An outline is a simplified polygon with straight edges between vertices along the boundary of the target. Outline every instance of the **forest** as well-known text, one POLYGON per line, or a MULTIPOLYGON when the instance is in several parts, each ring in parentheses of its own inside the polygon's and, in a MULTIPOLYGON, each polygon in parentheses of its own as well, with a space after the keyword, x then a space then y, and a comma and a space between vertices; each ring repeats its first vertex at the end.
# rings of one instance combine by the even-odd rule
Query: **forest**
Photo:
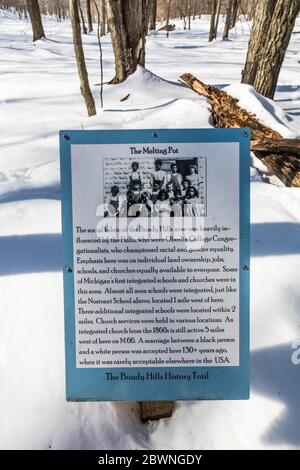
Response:
MULTIPOLYGON (((300 0, 0 0, 0 125, 0 296, 0 367, 2 378, 0 393, 0 449, 199 449, 299 449, 300 329, 299 325, 300 193, 300 0), (251 395, 249 401, 131 402, 65 402, 64 327, 61 204, 62 193, 59 152, 59 130, 129 130, 156 129, 217 129, 249 128, 251 135, 250 177, 251 211, 250 323, 251 327, 251 395), (152 423, 147 420, 166 417, 152 423)), ((171 210, 164 200, 157 202, 159 189, 182 209, 195 194, 185 196, 192 185, 199 193, 205 168, 200 172, 192 157, 187 164, 173 155, 165 174, 164 155, 141 168, 138 155, 134 161, 118 159, 104 162, 103 171, 107 180, 103 195, 117 201, 114 215, 120 216, 118 189, 125 194, 127 205, 140 195, 145 179, 149 180, 147 210, 171 210), (156 189, 154 174, 159 175, 161 188, 156 189)))

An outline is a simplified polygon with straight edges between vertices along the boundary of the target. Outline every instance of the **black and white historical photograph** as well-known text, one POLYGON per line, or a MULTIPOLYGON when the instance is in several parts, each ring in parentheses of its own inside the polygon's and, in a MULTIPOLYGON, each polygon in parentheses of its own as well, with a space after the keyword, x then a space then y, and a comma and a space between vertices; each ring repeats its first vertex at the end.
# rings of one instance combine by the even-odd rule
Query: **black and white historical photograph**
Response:
POLYGON ((207 215, 206 158, 202 157, 183 158, 139 157, 129 158, 104 158, 103 182, 105 207, 104 213, 105 217, 152 217, 163 215, 173 217, 203 217, 207 215))

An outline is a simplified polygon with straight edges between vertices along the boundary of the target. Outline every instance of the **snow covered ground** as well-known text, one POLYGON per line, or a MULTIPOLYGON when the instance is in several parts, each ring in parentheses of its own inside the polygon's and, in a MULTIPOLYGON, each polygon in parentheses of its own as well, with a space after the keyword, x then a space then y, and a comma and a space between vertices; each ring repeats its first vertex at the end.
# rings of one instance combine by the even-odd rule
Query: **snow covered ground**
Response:
MULTIPOLYGON (((244 402, 178 402, 172 419, 144 425, 139 422, 137 403, 66 403, 64 376, 64 338, 61 254, 60 198, 58 131, 64 128, 104 129, 108 128, 211 127, 210 110, 206 101, 176 83, 181 73, 190 72, 207 82, 224 86, 264 122, 288 136, 300 136, 300 34, 293 35, 281 74, 275 103, 258 98, 253 90, 239 85, 249 34, 249 25, 243 20, 232 32, 229 41, 207 42, 208 18, 193 22, 192 31, 184 31, 180 21, 168 40, 162 32, 147 39, 147 67, 152 73, 140 69, 122 85, 104 87, 104 109, 88 120, 79 88, 69 24, 45 18, 46 39, 32 44, 30 23, 0 12, 0 46, 1 58, 0 81, 0 322, 0 448, 53 449, 165 449, 300 448, 300 366, 292 363, 292 342, 300 338, 300 299, 299 280, 300 258, 300 191, 264 183, 253 168, 252 173, 251 354, 251 400, 244 402), (120 102, 129 93, 128 101, 120 102)), ((87 65, 95 98, 99 106, 99 59, 96 35, 84 36, 87 65)), ((109 36, 103 38, 105 80, 112 78, 114 67, 109 36)), ((294 32, 300 30, 299 19, 294 32)))

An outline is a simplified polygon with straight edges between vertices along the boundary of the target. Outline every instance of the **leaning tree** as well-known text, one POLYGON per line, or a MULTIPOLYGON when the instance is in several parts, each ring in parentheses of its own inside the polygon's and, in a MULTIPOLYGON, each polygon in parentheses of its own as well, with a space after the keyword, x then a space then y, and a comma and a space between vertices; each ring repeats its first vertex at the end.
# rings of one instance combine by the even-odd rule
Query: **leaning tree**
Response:
POLYGON ((92 116, 96 114, 96 109, 94 99, 90 88, 84 54, 80 27, 79 6, 78 0, 69 0, 70 17, 72 25, 74 50, 76 58, 77 66, 80 82, 80 89, 85 101, 86 106, 89 116, 92 116))

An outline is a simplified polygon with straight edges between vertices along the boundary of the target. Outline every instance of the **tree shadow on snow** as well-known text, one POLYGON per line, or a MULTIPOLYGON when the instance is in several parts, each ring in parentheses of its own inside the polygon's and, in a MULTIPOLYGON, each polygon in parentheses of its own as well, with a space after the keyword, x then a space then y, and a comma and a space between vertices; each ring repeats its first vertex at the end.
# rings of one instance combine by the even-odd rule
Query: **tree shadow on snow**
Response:
POLYGON ((254 391, 266 396, 270 399, 281 402, 286 408, 275 421, 274 420, 261 438, 268 444, 287 444, 295 446, 300 446, 300 430, 299 426, 300 418, 300 408, 299 404, 300 390, 300 365, 293 365, 291 358, 292 354, 295 350, 291 349, 291 344, 283 344, 268 348, 265 348, 255 351, 251 355, 251 384, 254 391))
POLYGON ((60 184, 58 183, 56 184, 52 184, 48 186, 39 187, 35 188, 30 188, 18 189, 14 191, 11 191, 5 194, 0 195, 0 204, 3 203, 14 202, 23 200, 42 199, 61 200, 61 195, 60 184))
POLYGON ((298 223, 286 222, 277 222, 275 223, 259 223, 251 224, 251 256, 254 257, 280 255, 287 255, 300 253, 300 226, 298 223))
POLYGON ((62 270, 62 239, 61 234, 56 233, 52 234, 35 234, 15 236, 8 236, 0 237, 0 276, 31 273, 52 272, 57 272, 62 270))

